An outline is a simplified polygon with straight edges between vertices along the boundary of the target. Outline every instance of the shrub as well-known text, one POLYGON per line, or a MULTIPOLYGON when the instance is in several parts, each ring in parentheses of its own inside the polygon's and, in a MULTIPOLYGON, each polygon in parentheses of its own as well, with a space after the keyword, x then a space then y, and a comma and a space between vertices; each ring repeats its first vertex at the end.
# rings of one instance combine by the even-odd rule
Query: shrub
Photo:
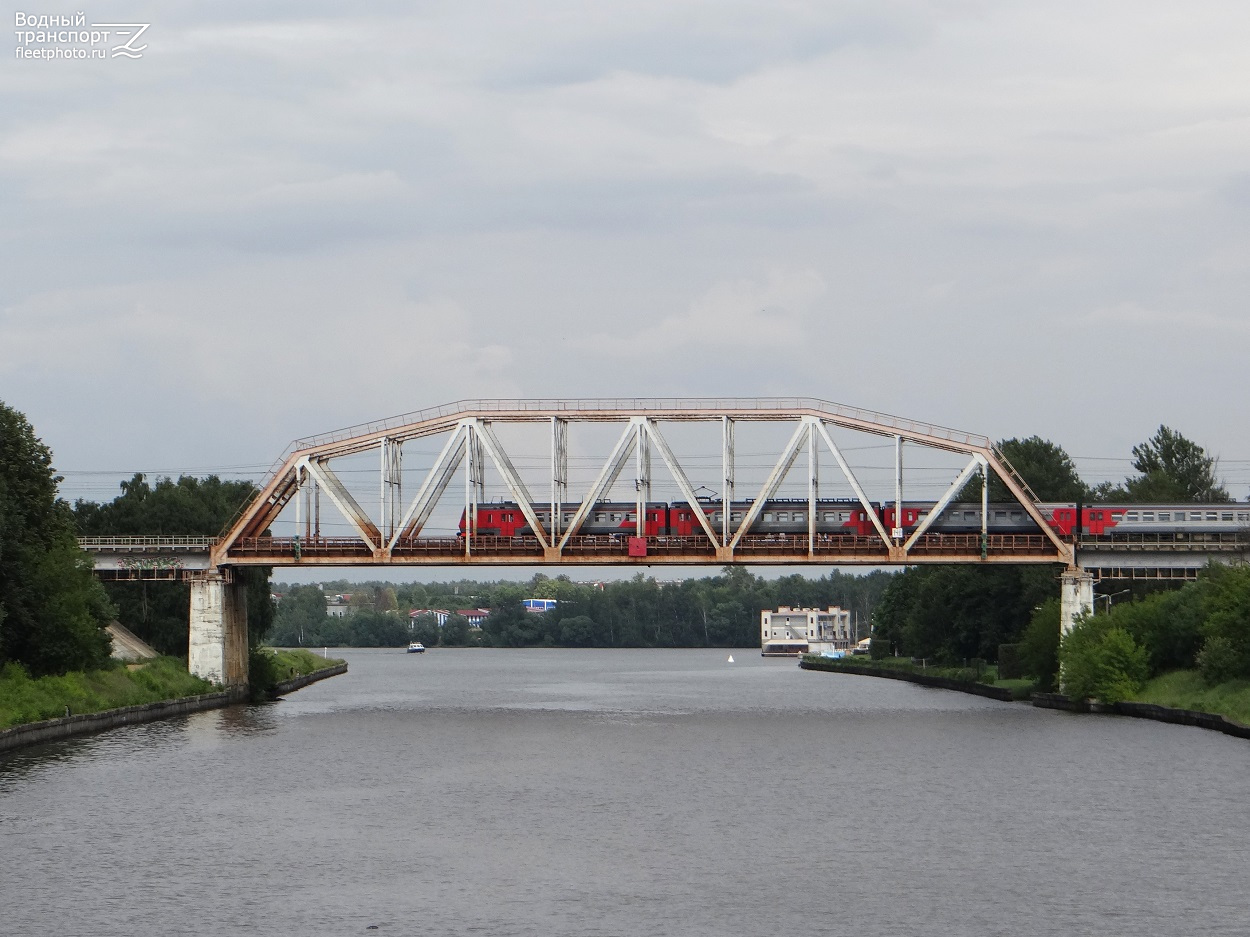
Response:
POLYGON ((1198 668, 1204 681, 1209 685, 1213 685, 1237 679, 1243 675, 1246 668, 1239 649, 1227 638, 1221 635, 1213 635, 1206 639, 1197 658, 1198 668))
POLYGON ((1144 684, 1149 674, 1147 653, 1124 629, 1112 626, 1105 616, 1082 618, 1069 634, 1063 638, 1060 648, 1061 669, 1064 692, 1074 699, 1093 699, 1113 703, 1129 698, 1144 684))
POLYGON ((1018 659, 1023 672, 1038 679, 1041 689, 1053 688, 1059 665, 1058 659, 1060 640, 1060 603, 1058 599, 1051 599, 1042 604, 1034 612, 1019 644, 1018 659))
POLYGON ((249 652, 249 694, 253 701, 268 699, 280 680, 277 664, 274 653, 271 649, 261 646, 253 646, 249 652))

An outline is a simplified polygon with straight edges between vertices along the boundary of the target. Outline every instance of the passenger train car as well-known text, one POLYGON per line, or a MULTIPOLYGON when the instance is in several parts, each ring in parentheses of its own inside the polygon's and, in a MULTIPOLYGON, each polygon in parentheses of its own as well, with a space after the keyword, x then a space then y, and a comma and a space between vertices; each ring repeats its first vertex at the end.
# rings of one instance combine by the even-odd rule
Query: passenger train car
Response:
MULTIPOLYGON (((1250 532, 1250 503, 1146 505, 1044 503, 1037 506, 1048 524, 1063 537, 1082 535, 1120 537, 1130 534, 1150 534, 1180 539, 1202 534, 1250 532)), ((820 500, 816 502, 816 533, 873 538, 879 536, 872 518, 858 500, 820 500)), ((809 531, 807 499, 771 499, 765 502, 748 532, 753 535, 804 535, 809 531)), ((648 502, 645 509, 645 535, 649 537, 701 537, 702 528, 689 504, 683 502, 648 502)), ((585 536, 628 537, 636 532, 636 504, 632 502, 599 502, 586 517, 577 534, 585 536)), ((534 536, 520 507, 511 501, 478 505, 476 534, 509 537, 534 536)), ((986 530, 996 534, 1027 534, 1040 532, 1034 520, 1018 503, 989 503, 986 530)), ((979 533, 982 527, 980 502, 949 504, 928 530, 934 533, 979 533)), ((905 536, 913 532, 933 508, 933 502, 903 502, 900 522, 905 536)), ((719 499, 699 502, 713 531, 721 531, 724 505, 719 499)), ((887 533, 892 532, 898 512, 896 504, 869 502, 887 533)), ((736 530, 754 502, 736 501, 729 503, 730 531, 736 530)), ((551 505, 535 505, 535 512, 543 528, 550 530, 551 505)), ((575 507, 561 511, 561 530, 565 530, 574 518, 575 507)), ((458 534, 465 533, 465 516, 461 515, 458 534)))

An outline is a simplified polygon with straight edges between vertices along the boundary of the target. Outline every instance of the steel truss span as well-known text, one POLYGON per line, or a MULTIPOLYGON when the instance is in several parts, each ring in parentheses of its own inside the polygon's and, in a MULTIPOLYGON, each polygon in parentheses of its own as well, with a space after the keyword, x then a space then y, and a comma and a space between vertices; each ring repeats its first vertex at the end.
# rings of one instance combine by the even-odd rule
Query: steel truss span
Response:
POLYGON ((212 567, 243 565, 701 565, 705 564, 864 565, 931 563, 1073 563, 1073 545, 1054 528, 1030 490, 987 437, 810 398, 626 399, 586 400, 467 400, 294 442, 271 471, 258 494, 211 550, 212 567), (1025 530, 992 530, 986 483, 981 486, 981 503, 965 513, 979 517, 978 526, 953 532, 936 522, 968 482, 994 474, 1007 487, 1025 530), (838 434, 848 432, 880 438, 892 451, 891 484, 870 495, 838 434), (904 451, 910 463, 921 451, 955 456, 944 493, 937 500, 907 501, 904 451), (740 483, 739 432, 775 423, 776 449, 767 453, 763 478, 740 483), (592 426, 616 442, 578 460, 594 468, 575 488, 570 470, 571 439, 592 426), (405 445, 423 445, 431 462, 414 473, 405 467, 405 445), (459 529, 436 528, 431 519, 450 510, 459 516, 459 529), (673 495, 657 502, 652 491, 662 483, 673 495), (713 424, 711 429, 683 429, 684 424, 713 424), (609 515, 617 524, 609 533, 602 525, 609 515), (361 483, 362 463, 373 478, 361 483), (497 500, 487 500, 488 478, 497 500))

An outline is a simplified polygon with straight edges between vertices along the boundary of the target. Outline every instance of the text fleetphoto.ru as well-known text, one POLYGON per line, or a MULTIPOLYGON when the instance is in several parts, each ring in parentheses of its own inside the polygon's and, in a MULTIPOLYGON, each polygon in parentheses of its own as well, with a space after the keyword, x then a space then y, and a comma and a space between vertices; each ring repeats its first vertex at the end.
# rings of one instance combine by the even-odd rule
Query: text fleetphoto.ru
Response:
POLYGON ((20 59, 52 61, 57 60, 84 60, 139 59, 148 46, 144 36, 151 24, 144 23, 88 22, 87 15, 82 11, 71 14, 56 14, 16 12, 15 17, 15 58, 20 59))

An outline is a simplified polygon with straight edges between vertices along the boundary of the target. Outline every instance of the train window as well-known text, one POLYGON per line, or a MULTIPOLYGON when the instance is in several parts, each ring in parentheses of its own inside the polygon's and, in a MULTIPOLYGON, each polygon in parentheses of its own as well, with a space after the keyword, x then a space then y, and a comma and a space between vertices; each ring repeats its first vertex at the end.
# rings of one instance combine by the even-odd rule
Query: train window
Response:
POLYGON ((793 519, 796 522, 801 523, 806 520, 806 512, 795 512, 793 519))
POLYGON ((1013 511, 1010 515, 1011 520, 1016 521, 1020 521, 1022 518, 1022 513, 1017 511, 1013 511))
POLYGON ((789 516, 788 512, 777 512, 776 518, 778 522, 789 522, 789 516))
POLYGON ((1134 511, 1130 511, 1125 514, 1125 520, 1129 522, 1135 522, 1139 520, 1138 512, 1134 511))
POLYGON ((1124 513, 1123 511, 1112 511, 1111 514, 1112 520, 1117 522, 1123 519, 1124 513))
POLYGON ((596 513, 594 516, 594 521, 597 523, 604 523, 606 520, 606 516, 601 513, 596 513))
POLYGON ((610 513, 610 522, 617 522, 621 520, 620 514, 616 513, 610 513))
POLYGON ((1192 521, 1202 521, 1202 514, 1199 512, 1191 512, 1189 518, 1192 521))
MULTIPOLYGON (((1171 520, 1171 516, 1169 512, 1159 512, 1157 516, 1157 521, 1166 522, 1171 520)), ((1144 519, 1150 519, 1148 512, 1143 515, 1144 519)))
POLYGON ((1233 522, 1233 514, 1230 512, 1226 513, 1222 513, 1220 519, 1223 522, 1233 522))
POLYGON ((767 523, 773 522, 774 518, 773 514, 770 512, 763 512, 763 520, 767 523))
POLYGON ((1250 513, 1237 513, 1237 522, 1250 522, 1250 513))
POLYGON ((1213 522, 1217 520, 1217 512, 1207 512, 1206 517, 1206 521, 1213 522))
POLYGON ((1002 520, 1006 519, 1007 512, 1003 511, 995 511, 994 516, 995 520, 1002 520))
POLYGON ((976 521, 979 512, 973 511, 964 511, 964 519, 967 521, 976 521))
POLYGON ((732 512, 731 515, 731 521, 742 521, 742 516, 741 512, 732 512))

